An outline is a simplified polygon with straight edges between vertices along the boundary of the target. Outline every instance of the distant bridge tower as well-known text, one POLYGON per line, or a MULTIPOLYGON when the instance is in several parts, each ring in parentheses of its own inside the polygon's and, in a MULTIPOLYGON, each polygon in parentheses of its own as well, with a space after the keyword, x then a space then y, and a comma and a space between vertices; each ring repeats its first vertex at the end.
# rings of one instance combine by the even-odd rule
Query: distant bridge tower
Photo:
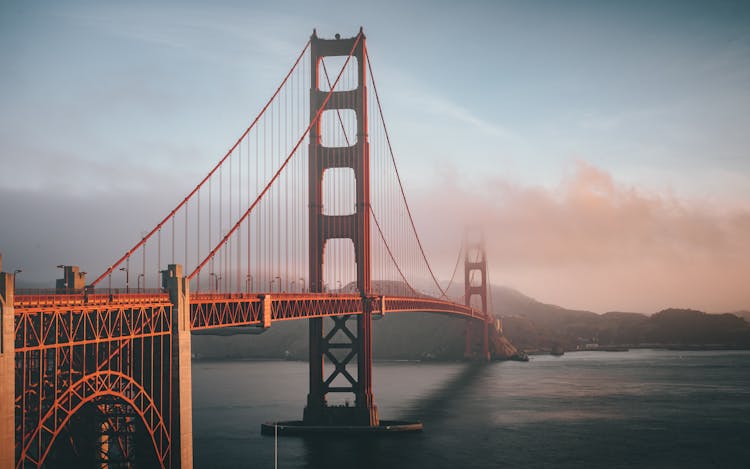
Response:
POLYGON ((311 71, 310 114, 313 124, 310 132, 309 155, 309 266, 310 292, 323 292, 323 267, 326 242, 331 239, 350 239, 354 247, 357 277, 356 282, 358 291, 363 299, 363 314, 356 316, 356 330, 349 329, 352 316, 334 317, 331 329, 324 333, 323 318, 309 319, 309 392, 303 420, 309 425, 364 425, 375 426, 379 424, 377 409, 373 401, 372 382, 371 307, 366 297, 370 290, 370 173, 367 112, 367 72, 365 37, 361 29, 359 35, 348 39, 320 39, 314 30, 311 40, 311 71), (355 112, 357 123, 357 142, 347 147, 326 147, 321 144, 321 119, 315 119, 329 92, 321 89, 319 67, 324 56, 348 56, 353 49, 352 60, 356 59, 358 78, 356 88, 345 91, 334 91, 325 106, 325 110, 349 109, 355 112), (324 215, 323 210, 323 177, 326 170, 336 168, 352 168, 356 181, 356 212, 348 215, 324 215), (330 393, 354 393, 354 407, 332 407, 327 405, 326 396, 330 393), (335 366, 326 378, 323 365, 325 357, 335 366), (352 360, 357 364, 356 378, 345 369, 352 360), (347 385, 334 385, 335 378, 344 378, 347 385))
MULTIPOLYGON (((472 300, 476 295, 481 303, 481 311, 488 315, 488 287, 487 264, 484 237, 483 233, 475 229, 467 229, 464 242, 465 262, 465 302, 466 306, 472 306, 472 300)), ((466 320, 466 329, 465 358, 479 358, 485 360, 490 360, 488 321, 483 321, 480 326, 476 321, 466 320), (481 340, 479 353, 475 350, 477 345, 477 339, 481 340)))

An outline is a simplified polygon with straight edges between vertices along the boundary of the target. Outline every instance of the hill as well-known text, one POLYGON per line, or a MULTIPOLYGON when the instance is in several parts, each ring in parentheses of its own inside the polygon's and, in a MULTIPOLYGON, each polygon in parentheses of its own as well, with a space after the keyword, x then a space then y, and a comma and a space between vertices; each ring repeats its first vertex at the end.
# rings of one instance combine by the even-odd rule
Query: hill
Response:
MULTIPOLYGON (((424 313, 386 315, 386 317, 373 321, 373 355, 375 359, 410 359, 415 360, 427 358, 440 359, 458 359, 462 357, 464 344, 464 320, 446 316, 424 313)), ((259 335, 237 335, 220 337, 205 335, 194 335, 192 342, 193 353, 200 358, 284 358, 306 360, 308 356, 308 321, 287 321, 273 324, 267 331, 259 335)))
POLYGON ((736 314, 713 314, 687 309, 667 309, 648 316, 640 313, 620 312, 610 312, 600 315, 592 312, 566 309, 558 306, 541 303, 514 290, 504 287, 492 286, 494 312, 503 318, 505 336, 518 347, 527 350, 541 349, 549 350, 558 345, 568 350, 590 347, 595 344, 603 346, 713 346, 750 347, 750 326, 746 320, 736 314))
POLYGON ((746 322, 750 323, 750 311, 744 310, 740 311, 736 311, 728 314, 732 314, 738 317, 743 318, 746 322))
MULTIPOLYGON (((712 314, 686 309, 668 309, 649 316, 630 312, 611 312, 600 314, 542 303, 511 288, 492 285, 491 290, 493 314, 502 318, 504 335, 518 348, 528 351, 562 348, 566 350, 589 347, 595 344, 602 346, 715 346, 750 347, 750 324, 737 314, 750 315, 747 311, 735 314, 712 314)), ((388 315, 373 322, 373 355, 375 359, 460 359, 463 355, 465 323, 463 319, 448 316, 420 313, 388 315)), ((228 337, 193 335, 193 353, 200 357, 213 358, 238 358, 242 357, 307 359, 307 321, 290 321, 275 324, 265 333, 258 335, 236 335, 228 337)), ((386 285, 391 292, 403 293, 403 287, 395 283, 386 285)))

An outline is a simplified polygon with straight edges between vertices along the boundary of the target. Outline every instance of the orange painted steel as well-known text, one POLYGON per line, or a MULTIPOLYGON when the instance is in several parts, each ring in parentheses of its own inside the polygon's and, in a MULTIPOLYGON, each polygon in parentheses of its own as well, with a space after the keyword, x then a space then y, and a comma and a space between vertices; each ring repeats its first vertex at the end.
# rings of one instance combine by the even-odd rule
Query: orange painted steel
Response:
POLYGON ((372 314, 384 314, 418 312, 437 313, 455 315, 480 321, 488 321, 488 316, 484 313, 468 306, 428 297, 370 296, 364 299, 357 294, 269 293, 247 294, 224 294, 208 293, 191 295, 190 301, 192 330, 202 330, 218 328, 242 326, 263 326, 264 299, 270 299, 270 321, 275 322, 346 315, 362 315, 364 302, 370 302, 372 314))
MULTIPOLYGON (((371 315, 423 312, 452 315, 467 319, 467 351, 473 344, 471 329, 483 326, 483 356, 487 356, 487 327, 488 323, 486 257, 471 262, 465 249, 466 305, 451 302, 432 271, 414 225, 394 157, 376 89, 376 99, 398 185, 421 256, 442 298, 426 297, 411 286, 392 251, 370 204, 370 154, 368 128, 367 71, 372 75, 363 32, 351 39, 320 39, 315 32, 273 97, 229 152, 174 210, 82 292, 73 294, 19 294, 14 297, 15 343, 16 468, 54 465, 55 444, 77 444, 59 437, 72 426, 71 417, 88 405, 103 414, 114 408, 117 415, 103 415, 106 425, 115 432, 114 442, 126 458, 136 454, 131 429, 118 431, 120 414, 130 423, 137 416, 148 434, 150 465, 173 467, 180 464, 181 437, 189 433, 177 417, 186 409, 178 404, 191 401, 179 388, 190 384, 178 370, 190 359, 189 347, 179 346, 188 339, 184 314, 185 298, 189 298, 189 324, 192 331, 245 326, 270 327, 273 322, 310 319, 310 392, 304 420, 312 424, 323 423, 342 412, 325 413, 327 392, 354 392, 357 421, 375 427, 379 420, 372 395, 371 315), (187 231, 187 205, 195 194, 200 202, 200 189, 237 148, 276 97, 309 47, 311 52, 310 122, 289 154, 247 210, 187 278, 187 285, 219 252, 264 197, 309 134, 309 262, 308 293, 184 293, 183 287, 166 292, 115 293, 92 289, 142 246, 145 266, 145 242, 156 233, 161 250, 161 228, 185 206, 185 223, 187 231), (356 267, 356 294, 327 294, 322 270, 327 240, 343 238, 352 240, 356 267), (374 294, 371 285, 371 218, 393 263, 414 296, 386 296, 374 294), (323 212, 322 188, 324 171, 339 168, 354 170, 356 186, 356 212, 332 216, 323 212), (347 142, 347 147, 324 146, 321 141, 321 115, 326 110, 336 110, 347 142), (327 56, 347 57, 342 68, 328 92, 318 85, 319 67, 327 56), (347 91, 334 91, 353 56, 358 66, 358 87, 347 91), (357 126, 357 141, 350 145, 339 110, 355 111, 357 126), (483 277, 481 287, 471 286, 469 273, 478 269, 483 277), (471 308, 470 295, 481 296, 482 310, 471 308), (323 374, 324 357, 336 368, 327 378, 323 374), (356 379, 345 367, 356 356, 356 379), (333 327, 324 333, 324 317, 332 317, 333 327), (349 385, 333 386, 336 376, 343 376, 349 385), (348 350, 343 359, 331 353, 333 349, 348 350), (345 323, 356 318, 356 330, 345 323)), ((449 284, 449 288, 456 274, 458 260, 449 284)))
MULTIPOLYGON (((39 425, 31 436, 24 450, 24 454, 30 454, 30 445, 40 439, 39 434, 52 428, 58 429, 63 428, 73 415, 86 404, 104 396, 114 396, 131 406, 142 420, 146 427, 155 450, 157 459, 163 468, 168 462, 170 444, 169 431, 164 417, 146 389, 131 377, 123 373, 111 371, 100 371, 83 377, 72 385, 56 399, 54 405, 43 417, 39 425)), ((40 448, 41 457, 37 460, 32 457, 27 457, 26 462, 35 465, 40 465, 45 461, 59 432, 54 434, 51 441, 46 445, 46 449, 40 448)))
MULTIPOLYGON (((142 421, 152 444, 154 457, 162 467, 168 467, 170 455, 170 427, 167 415, 171 411, 170 366, 172 305, 167 294, 84 295, 18 295, 14 300, 17 367, 16 407, 19 417, 17 421, 17 467, 42 467, 56 440, 74 413, 87 404, 100 402, 104 396, 110 396, 129 406, 142 421)), ((357 294, 274 293, 236 294, 195 293, 190 298, 191 330, 241 326, 267 326, 274 322, 361 314, 368 305, 372 314, 427 312, 455 315, 486 322, 486 314, 467 306, 427 297, 370 296, 363 298, 357 294)))
POLYGON ((171 219, 173 219, 178 211, 190 200, 233 153, 242 141, 259 121, 271 104, 276 98, 297 66, 300 62, 310 45, 309 41, 302 50, 294 63, 274 93, 249 126, 224 156, 213 168, 181 202, 158 224, 133 247, 114 263, 104 272, 91 283, 93 287, 113 272, 136 251, 141 247, 171 219))
MULTIPOLYGON (((169 415, 172 399, 169 383, 172 339, 172 305, 167 294, 80 295, 19 295, 15 297, 16 409, 16 468, 44 466, 54 445, 74 414, 88 403, 100 407, 106 399, 127 406, 140 418, 149 436, 157 466, 168 467, 171 459, 169 415)), ((129 443, 118 436, 113 442, 120 445, 129 443)), ((129 448, 121 446, 121 455, 130 455, 129 448)))

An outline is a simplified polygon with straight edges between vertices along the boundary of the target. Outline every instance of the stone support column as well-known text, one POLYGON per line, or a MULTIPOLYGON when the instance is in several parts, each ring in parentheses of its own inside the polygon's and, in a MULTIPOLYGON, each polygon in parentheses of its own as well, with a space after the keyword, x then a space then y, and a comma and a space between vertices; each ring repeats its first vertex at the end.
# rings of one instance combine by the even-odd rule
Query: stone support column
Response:
POLYGON ((0 469, 10 469, 15 467, 15 363, 14 304, 14 275, 2 272, 2 259, 0 255, 0 469))
POLYGON ((192 396, 191 349, 191 333, 189 291, 189 283, 183 274, 181 265, 170 264, 167 270, 162 272, 163 287, 168 291, 173 306, 172 315, 171 385, 172 404, 171 434, 172 446, 171 467, 176 468, 189 469, 193 468, 192 396))

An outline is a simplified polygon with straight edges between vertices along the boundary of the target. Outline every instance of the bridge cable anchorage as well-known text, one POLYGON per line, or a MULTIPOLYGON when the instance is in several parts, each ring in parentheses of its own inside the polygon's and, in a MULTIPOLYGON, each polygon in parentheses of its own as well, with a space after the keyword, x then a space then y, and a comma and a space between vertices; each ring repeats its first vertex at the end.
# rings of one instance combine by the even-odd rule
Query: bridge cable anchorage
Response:
POLYGON ((414 222, 413 218, 405 193, 402 181, 396 163, 393 149, 382 109, 382 107, 378 92, 369 54, 365 51, 368 67, 374 90, 379 113, 384 131, 388 148, 391 158, 402 198, 404 202, 410 224, 418 245, 422 257, 433 281, 437 287, 441 294, 440 298, 448 299, 446 292, 440 285, 428 260, 414 222))
POLYGON ((214 167, 197 185, 160 223, 145 236, 132 248, 128 251, 95 280, 91 284, 92 287, 96 285, 102 280, 109 275, 136 251, 140 248, 172 218, 173 219, 178 211, 190 200, 215 173, 233 153, 244 139, 255 126, 278 95, 304 56, 310 46, 311 42, 309 39, 306 44, 274 93, 248 127, 224 156, 214 167))
POLYGON ((297 150, 309 133, 311 129, 320 118, 327 105, 351 58, 353 53, 360 41, 362 34, 360 33, 354 43, 354 45, 335 81, 317 112, 287 157, 251 205, 222 239, 214 248, 187 278, 188 281, 192 280, 195 275, 199 272, 228 240, 251 213, 278 178, 281 173, 295 154, 297 150))

